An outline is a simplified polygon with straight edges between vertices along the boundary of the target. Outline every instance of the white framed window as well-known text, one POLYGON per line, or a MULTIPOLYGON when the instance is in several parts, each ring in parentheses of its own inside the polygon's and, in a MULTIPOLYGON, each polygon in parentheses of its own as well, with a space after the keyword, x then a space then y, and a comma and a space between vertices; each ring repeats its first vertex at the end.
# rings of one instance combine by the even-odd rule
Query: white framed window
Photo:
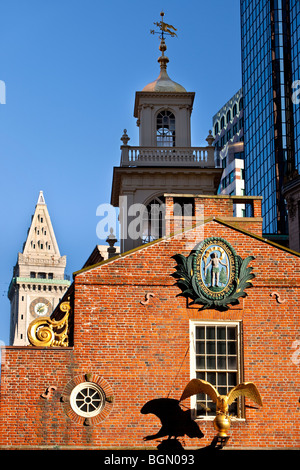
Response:
POLYGON ((157 140, 157 146, 162 147, 171 147, 175 146, 175 117, 173 113, 167 110, 162 110, 157 116, 156 124, 157 132, 156 136, 157 140))
MULTIPOLYGON (((233 387, 241 382, 241 326, 240 322, 206 321, 190 321, 190 338, 191 342, 190 355, 191 379, 196 378, 204 380, 212 384, 221 395, 226 395, 233 387)), ((216 414, 216 405, 207 394, 202 393, 191 397, 191 406, 193 418, 215 419, 216 414)), ((240 418, 244 418, 244 413, 242 400, 240 399, 233 402, 229 409, 230 415, 240 418)))
POLYGON ((94 383, 90 382, 84 382, 74 387, 71 393, 70 398, 70 404, 75 413, 83 417, 93 417, 100 413, 103 408, 105 404, 105 394, 101 387, 94 383))

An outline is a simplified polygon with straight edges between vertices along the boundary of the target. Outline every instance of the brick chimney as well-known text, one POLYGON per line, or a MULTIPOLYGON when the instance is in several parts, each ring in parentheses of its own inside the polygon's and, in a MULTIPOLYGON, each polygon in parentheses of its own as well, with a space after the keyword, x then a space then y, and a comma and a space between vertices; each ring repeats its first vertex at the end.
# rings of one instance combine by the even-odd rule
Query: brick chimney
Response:
POLYGON ((235 227, 252 233, 262 237, 262 217, 261 208, 262 196, 245 196, 211 195, 207 196, 203 195, 179 194, 165 194, 166 218, 166 233, 169 234, 175 233, 183 229, 186 230, 194 226, 202 223, 211 218, 218 219, 235 227), (251 208, 251 217, 234 217, 234 206, 238 204, 249 205, 251 208), (189 210, 184 209, 189 206, 189 210))

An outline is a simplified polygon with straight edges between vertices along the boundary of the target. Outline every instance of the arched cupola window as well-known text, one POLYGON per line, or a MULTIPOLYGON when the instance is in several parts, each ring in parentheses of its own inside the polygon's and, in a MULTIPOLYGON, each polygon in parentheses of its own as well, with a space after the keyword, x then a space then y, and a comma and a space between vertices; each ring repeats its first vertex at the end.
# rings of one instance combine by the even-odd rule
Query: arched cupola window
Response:
POLYGON ((240 112, 243 108, 243 98, 241 97, 239 101, 239 110, 240 112))
POLYGON ((156 131, 157 141, 157 146, 164 147, 171 147, 175 146, 175 117, 173 113, 166 110, 162 110, 157 116, 157 121, 156 125, 157 133, 156 131))
POLYGON ((214 130, 215 134, 216 137, 219 132, 219 124, 220 123, 216 122, 214 130))

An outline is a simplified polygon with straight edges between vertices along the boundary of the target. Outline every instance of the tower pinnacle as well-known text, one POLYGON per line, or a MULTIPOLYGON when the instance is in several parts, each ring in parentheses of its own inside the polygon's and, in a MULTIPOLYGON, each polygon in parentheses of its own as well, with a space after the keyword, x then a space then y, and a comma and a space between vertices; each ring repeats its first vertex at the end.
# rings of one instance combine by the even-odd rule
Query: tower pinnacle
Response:
POLYGON ((45 204, 45 201, 42 189, 39 194, 39 195, 38 199, 37 204, 45 204))
POLYGON ((159 27, 159 31, 151 30, 150 33, 153 34, 159 34, 160 42, 159 49, 162 53, 158 60, 160 67, 160 74, 158 78, 153 82, 149 83, 142 91, 169 92, 186 92, 185 88, 179 84, 171 80, 166 71, 169 60, 167 56, 164 54, 167 48, 165 41, 165 34, 173 37, 178 35, 174 32, 178 30, 173 26, 168 24, 163 21, 164 14, 163 10, 160 14, 162 18, 160 22, 155 22, 154 24, 159 27))
POLYGON ((176 36, 178 35, 174 32, 178 30, 173 26, 168 24, 163 21, 164 14, 163 10, 160 14, 162 18, 160 22, 155 22, 154 24, 159 27, 159 31, 151 30, 151 34, 159 34, 160 40, 161 40, 160 44, 159 49, 162 53, 161 57, 159 57, 158 61, 160 64, 162 70, 162 68, 166 69, 167 64, 170 60, 164 54, 167 48, 165 41, 165 35, 168 35, 172 37, 176 36))
POLYGON ((18 253, 17 263, 14 267, 12 280, 9 289, 8 294, 11 304, 11 327, 10 344, 14 345, 23 346, 28 344, 27 332, 28 326, 32 320, 38 316, 46 315, 50 315, 70 285, 70 281, 65 278, 66 256, 61 256, 44 196, 43 191, 40 191, 35 209, 23 248, 23 251, 18 253))

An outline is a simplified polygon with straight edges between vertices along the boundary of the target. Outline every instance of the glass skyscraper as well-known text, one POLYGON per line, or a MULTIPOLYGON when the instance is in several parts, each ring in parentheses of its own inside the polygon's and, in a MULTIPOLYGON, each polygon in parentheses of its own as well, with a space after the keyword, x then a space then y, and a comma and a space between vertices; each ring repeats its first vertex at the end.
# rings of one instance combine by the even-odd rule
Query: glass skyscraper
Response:
POLYGON ((300 170, 300 122, 299 105, 293 104, 292 98, 294 81, 300 79, 300 64, 299 60, 300 46, 300 0, 241 0, 242 73, 244 106, 245 195, 263 195, 263 230, 264 234, 284 239, 288 231, 286 205, 282 190, 284 182, 295 174, 295 169, 300 170))
POLYGON ((296 103, 293 99, 294 134, 295 150, 295 164, 298 171, 300 174, 300 104, 299 100, 300 94, 299 95, 300 85, 300 4, 299 0, 290 0, 290 19, 291 41, 291 53, 292 75, 294 93, 296 93, 296 103))

